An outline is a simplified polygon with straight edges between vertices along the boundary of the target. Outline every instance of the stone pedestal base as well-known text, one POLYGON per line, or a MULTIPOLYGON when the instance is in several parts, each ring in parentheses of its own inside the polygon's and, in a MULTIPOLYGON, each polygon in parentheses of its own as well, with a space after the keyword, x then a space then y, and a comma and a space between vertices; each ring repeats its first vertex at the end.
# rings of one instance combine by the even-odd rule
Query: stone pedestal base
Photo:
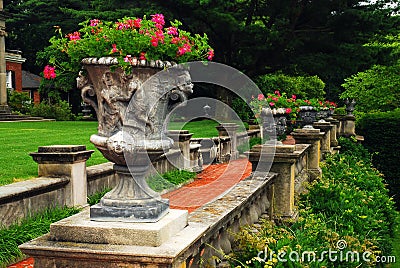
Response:
POLYGON ((137 223, 107 222, 109 223, 90 221, 88 209, 80 213, 52 224, 50 228, 50 234, 51 240, 78 243, 103 244, 125 245, 148 246, 156 247, 159 246, 183 229, 188 223, 188 212, 185 210, 177 210, 171 209, 168 214, 156 223, 137 223))
POLYGON ((130 207, 114 207, 102 206, 98 204, 95 205, 90 208, 90 215, 91 219, 95 221, 112 222, 157 222, 168 213, 169 209, 169 199, 154 199, 152 200, 137 200, 137 204, 130 207))

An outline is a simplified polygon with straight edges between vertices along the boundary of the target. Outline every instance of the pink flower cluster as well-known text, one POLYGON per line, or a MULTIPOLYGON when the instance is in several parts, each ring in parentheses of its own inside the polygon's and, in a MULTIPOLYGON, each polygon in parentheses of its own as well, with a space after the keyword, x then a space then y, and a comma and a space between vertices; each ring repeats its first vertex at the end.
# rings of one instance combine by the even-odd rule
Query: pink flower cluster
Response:
MULTIPOLYGON (((136 57, 132 57, 131 55, 126 55, 124 59, 125 62, 135 65, 137 64, 137 60, 138 60, 136 57)), ((145 52, 141 52, 140 55, 139 60, 147 60, 146 59, 145 52)))
POLYGON ((116 28, 119 30, 123 30, 136 28, 140 28, 141 26, 142 19, 138 18, 133 20, 131 19, 129 19, 123 22, 117 22, 116 24, 116 28))
POLYGON ((90 26, 93 27, 94 27, 100 24, 100 20, 96 19, 92 19, 94 20, 90 20, 90 26))
POLYGON ((70 41, 74 41, 79 40, 81 39, 80 34, 79 32, 72 32, 74 33, 70 33, 66 36, 68 37, 70 41))
POLYGON ((165 24, 164 15, 162 14, 153 14, 155 15, 151 15, 152 19, 151 21, 155 22, 156 25, 155 26, 159 29, 163 29, 163 27, 165 24))
POLYGON ((55 67, 48 65, 46 65, 43 72, 44 73, 44 77, 47 79, 52 79, 56 78, 55 67))

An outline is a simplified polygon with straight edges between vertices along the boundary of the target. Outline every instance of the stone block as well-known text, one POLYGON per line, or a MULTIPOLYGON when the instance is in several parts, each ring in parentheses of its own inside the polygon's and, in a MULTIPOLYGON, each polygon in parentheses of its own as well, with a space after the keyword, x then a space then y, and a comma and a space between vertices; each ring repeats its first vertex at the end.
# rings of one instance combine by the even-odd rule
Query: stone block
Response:
POLYGON ((157 247, 182 230, 188 223, 188 212, 185 210, 177 210, 171 209, 168 214, 155 223, 137 223, 115 222, 101 222, 91 221, 89 215, 89 211, 87 210, 60 221, 51 225, 50 230, 51 240, 79 243, 102 244, 127 245, 146 246, 157 247))

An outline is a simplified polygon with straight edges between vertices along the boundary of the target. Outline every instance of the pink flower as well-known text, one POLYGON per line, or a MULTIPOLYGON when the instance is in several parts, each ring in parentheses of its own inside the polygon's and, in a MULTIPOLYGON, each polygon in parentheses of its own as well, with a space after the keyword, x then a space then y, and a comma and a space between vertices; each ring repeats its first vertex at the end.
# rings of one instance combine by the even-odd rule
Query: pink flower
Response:
POLYGON ((208 60, 212 60, 214 56, 214 50, 212 49, 210 49, 207 54, 208 55, 207 58, 208 60))
POLYGON ((281 96, 280 92, 278 91, 280 90, 277 90, 273 93, 279 96, 281 96))
POLYGON ((100 22, 100 20, 96 19, 92 19, 94 20, 90 20, 90 26, 94 27, 98 25, 100 22))
POLYGON ((174 37, 171 39, 171 43, 174 44, 180 43, 179 42, 181 39, 178 37, 174 37))
POLYGON ((278 98, 276 97, 272 97, 273 102, 274 101, 278 101, 278 98))
POLYGON ((155 22, 156 26, 158 29, 162 29, 165 23, 164 19, 164 15, 162 14, 153 14, 155 15, 151 15, 152 19, 151 21, 155 22))
POLYGON ((270 102, 269 104, 270 106, 274 106, 276 104, 274 102, 270 102))
POLYGON ((146 56, 145 58, 146 53, 145 52, 141 52, 140 54, 140 58, 138 59, 142 60, 146 60, 146 56))
POLYGON ((181 56, 185 54, 186 53, 191 51, 191 47, 189 43, 188 45, 187 43, 185 44, 181 47, 178 48, 178 55, 181 56))
POLYGON ((264 99, 265 98, 263 94, 258 94, 258 100, 260 100, 260 101, 264 99))
POLYGON ((55 67, 48 65, 46 65, 43 72, 44 73, 44 77, 47 79, 52 79, 56 78, 55 67))
POLYGON ((292 97, 292 99, 296 100, 297 96, 293 94, 292 97))
POLYGON ((157 40, 160 40, 163 44, 164 40, 164 35, 163 31, 159 30, 160 31, 157 31, 155 36, 159 39, 157 40))
POLYGON ((142 19, 138 18, 138 19, 133 20, 133 23, 134 27, 139 28, 141 27, 141 23, 142 19))
POLYGON ((158 38, 156 36, 152 36, 151 39, 151 45, 155 47, 159 46, 158 45, 158 38))
POLYGON ((73 32, 75 33, 71 33, 66 36, 68 37, 70 41, 75 41, 81 39, 80 37, 80 33, 78 32, 73 32))
POLYGON ((291 108, 286 108, 286 113, 289 114, 293 111, 292 110, 291 108))
POLYGON ((178 29, 175 27, 170 27, 168 28, 167 29, 167 34, 174 35, 178 35, 178 29))
POLYGON ((111 53, 115 53, 118 52, 118 48, 117 50, 116 44, 112 44, 112 49, 111 53))

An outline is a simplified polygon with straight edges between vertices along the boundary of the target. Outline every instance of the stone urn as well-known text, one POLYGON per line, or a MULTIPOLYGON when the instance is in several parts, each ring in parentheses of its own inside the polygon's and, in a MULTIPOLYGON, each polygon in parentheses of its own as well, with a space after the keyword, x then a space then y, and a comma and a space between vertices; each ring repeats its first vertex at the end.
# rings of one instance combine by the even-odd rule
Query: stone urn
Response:
POLYGON ((316 121, 317 115, 317 110, 312 106, 302 106, 298 107, 300 108, 299 114, 301 127, 303 127, 307 125, 312 125, 312 123, 316 121))
POLYGON ((164 121, 168 112, 176 105, 187 100, 187 96, 192 92, 191 78, 188 70, 180 66, 174 65, 169 62, 157 61, 133 61, 132 71, 128 73, 120 68, 116 68, 117 59, 109 56, 104 58, 87 58, 82 60, 83 70, 77 79, 77 83, 84 101, 92 106, 96 112, 98 120, 98 133, 91 136, 90 140, 109 161, 114 162, 114 169, 118 177, 118 183, 116 187, 102 198, 99 204, 92 206, 90 210, 90 219, 98 221, 155 222, 169 211, 169 201, 163 198, 147 186, 146 176, 152 161, 166 152, 172 146, 173 142, 166 134, 164 121))
POLYGON ((263 138, 269 137, 269 142, 272 143, 277 143, 277 138, 285 133, 287 129, 287 118, 286 109, 284 108, 273 109, 269 108, 263 108, 261 112, 261 116, 263 124, 262 130, 263 134, 263 138), (271 120, 271 115, 272 117, 273 120, 271 120))
POLYGON ((322 109, 318 111, 317 110, 316 116, 316 120, 323 120, 329 117, 329 111, 331 110, 327 109, 322 109))

